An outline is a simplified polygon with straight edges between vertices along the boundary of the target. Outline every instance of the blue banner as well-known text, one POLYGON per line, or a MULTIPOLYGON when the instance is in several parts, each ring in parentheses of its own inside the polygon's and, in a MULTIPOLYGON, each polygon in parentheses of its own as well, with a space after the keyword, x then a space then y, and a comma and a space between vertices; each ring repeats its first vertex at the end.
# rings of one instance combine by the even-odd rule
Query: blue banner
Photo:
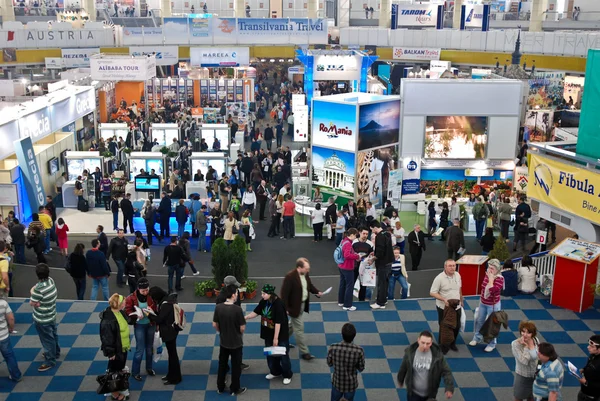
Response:
POLYGON ((19 141, 14 142, 15 153, 17 157, 18 163, 22 173, 23 181, 28 199, 24 201, 29 204, 32 213, 37 213, 39 206, 45 205, 45 198, 46 198, 41 177, 42 173, 38 166, 36 157, 34 152, 31 138, 27 137, 19 141))
POLYGON ((405 179, 403 180, 402 181, 402 195, 411 195, 418 194, 420 191, 420 179, 405 179))

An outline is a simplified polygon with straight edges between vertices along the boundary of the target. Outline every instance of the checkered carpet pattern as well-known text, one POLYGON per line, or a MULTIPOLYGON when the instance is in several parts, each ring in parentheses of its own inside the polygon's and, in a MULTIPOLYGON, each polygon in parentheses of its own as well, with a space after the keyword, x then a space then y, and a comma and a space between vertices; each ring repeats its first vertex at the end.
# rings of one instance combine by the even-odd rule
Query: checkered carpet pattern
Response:
MULTIPOLYGON (((330 396, 330 369, 326 364, 327 345, 340 340, 341 325, 349 321, 355 324, 358 333, 355 342, 365 348, 367 369, 359 376, 359 386, 355 400, 406 400, 406 391, 398 387, 395 379, 405 347, 415 341, 419 332, 428 329, 437 335, 438 327, 434 300, 391 301, 385 310, 372 311, 365 302, 356 303, 357 311, 345 312, 334 303, 315 303, 306 317, 305 330, 310 352, 318 358, 311 361, 300 360, 297 349, 290 350, 294 375, 291 385, 284 386, 281 379, 265 380, 268 369, 263 353, 263 343, 259 336, 259 319, 249 321, 244 338, 244 361, 251 367, 242 373, 241 383, 249 390, 238 399, 262 401, 328 400, 330 396)), ((452 401, 512 400, 514 361, 510 348, 511 341, 516 339, 519 321, 528 319, 536 322, 541 340, 553 343, 560 357, 582 368, 586 359, 586 346, 589 336, 600 331, 600 304, 580 314, 552 306, 547 299, 540 296, 520 296, 501 300, 510 319, 508 331, 502 331, 497 348, 491 353, 483 352, 484 346, 469 347, 473 329, 472 312, 479 302, 477 297, 467 298, 467 319, 466 331, 458 341, 459 352, 450 352, 447 357, 453 372, 456 388, 452 401)), ((0 365, 0 400, 38 401, 91 401, 105 399, 95 393, 97 376, 105 371, 107 362, 99 348, 99 313, 107 303, 58 301, 58 329, 62 351, 57 368, 41 373, 37 371, 42 359, 40 342, 32 322, 31 309, 26 299, 10 299, 10 305, 15 313, 17 333, 11 338, 24 379, 21 383, 10 382, 5 362, 0 365)), ((177 340, 184 380, 176 386, 164 386, 159 378, 167 372, 166 350, 162 360, 155 364, 156 377, 146 377, 142 364, 143 382, 131 380, 131 400, 174 401, 232 399, 229 395, 216 394, 216 379, 218 360, 218 339, 211 324, 214 306, 207 304, 183 304, 188 324, 177 340)), ((563 400, 576 400, 578 381, 566 374, 563 389, 563 400)), ((254 304, 243 304, 245 310, 253 310, 254 304)), ((437 399, 445 399, 441 389, 437 399)), ((131 366, 132 352, 127 365, 131 366)))

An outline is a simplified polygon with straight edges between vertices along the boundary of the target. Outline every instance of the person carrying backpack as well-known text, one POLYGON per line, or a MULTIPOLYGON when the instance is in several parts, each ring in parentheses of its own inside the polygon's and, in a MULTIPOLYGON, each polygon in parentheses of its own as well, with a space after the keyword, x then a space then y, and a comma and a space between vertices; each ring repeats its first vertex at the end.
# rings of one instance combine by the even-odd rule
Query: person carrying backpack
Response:
POLYGON ((158 315, 154 316, 151 314, 148 315, 150 321, 158 325, 161 338, 165 344, 168 354, 168 374, 162 378, 164 385, 175 385, 181 382, 182 378, 180 364, 176 346, 177 337, 179 333, 185 325, 185 316, 177 301, 177 293, 168 294, 159 287, 152 287, 149 291, 150 296, 158 306, 158 315))
POLYGON ((344 311, 352 311, 356 310, 356 307, 352 305, 353 298, 354 276, 354 268, 355 262, 359 260, 360 256, 353 249, 352 244, 358 235, 358 230, 354 228, 350 228, 345 232, 345 237, 335 251, 334 255, 340 271, 340 282, 338 294, 338 306, 342 306, 344 311))
POLYGON ((476 237, 479 242, 483 235, 484 228, 486 227, 487 219, 490 213, 488 208, 482 201, 481 197, 477 197, 476 202, 472 210, 473 217, 475 221, 476 227, 476 237))

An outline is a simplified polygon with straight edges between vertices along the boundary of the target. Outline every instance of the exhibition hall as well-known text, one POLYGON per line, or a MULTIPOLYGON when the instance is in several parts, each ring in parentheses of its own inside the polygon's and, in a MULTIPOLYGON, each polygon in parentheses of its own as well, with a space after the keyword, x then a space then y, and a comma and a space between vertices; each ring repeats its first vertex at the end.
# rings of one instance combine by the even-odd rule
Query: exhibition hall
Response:
POLYGON ((1 5, 0 145, 0 400, 218 400, 225 396, 245 400, 553 401, 600 401, 600 209, 599 84, 600 6, 591 0, 498 0, 321 2, 314 0, 270 1, 71 1, 55 3, 21 0, 1 5))

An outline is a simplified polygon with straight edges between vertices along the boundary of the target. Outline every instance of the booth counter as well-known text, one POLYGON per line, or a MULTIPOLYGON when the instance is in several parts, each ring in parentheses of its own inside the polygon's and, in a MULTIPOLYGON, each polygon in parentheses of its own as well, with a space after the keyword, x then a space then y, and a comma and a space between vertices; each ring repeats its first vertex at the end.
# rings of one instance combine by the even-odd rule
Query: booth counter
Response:
MULTIPOLYGON (((137 199, 132 202, 134 209, 137 209, 136 216, 139 216, 143 208, 144 204, 147 199, 137 199)), ((209 209, 220 208, 220 204, 219 199, 213 202, 206 198, 202 199, 201 197, 200 202, 207 205, 209 209)), ((171 204, 172 216, 174 216, 175 208, 179 203, 179 199, 171 199, 171 204)), ((153 204, 156 209, 160 206, 161 199, 154 199, 153 204)), ((184 204, 189 210, 191 207, 191 200, 185 198, 184 204)))
MULTIPOLYGON (((63 207, 68 208, 78 208, 78 197, 75 193, 75 180, 71 180, 73 181, 68 181, 64 183, 62 187, 62 191, 63 207)), ((90 194, 86 185, 83 185, 84 192, 83 195, 84 199, 89 199, 91 194, 90 194)), ((90 203, 90 207, 92 207, 92 203, 90 203)))
POLYGON ((460 274, 462 281, 462 292, 463 296, 480 295, 481 285, 485 276, 485 271, 486 271, 488 256, 472 255, 464 255, 456 262, 457 266, 457 270, 460 274))

